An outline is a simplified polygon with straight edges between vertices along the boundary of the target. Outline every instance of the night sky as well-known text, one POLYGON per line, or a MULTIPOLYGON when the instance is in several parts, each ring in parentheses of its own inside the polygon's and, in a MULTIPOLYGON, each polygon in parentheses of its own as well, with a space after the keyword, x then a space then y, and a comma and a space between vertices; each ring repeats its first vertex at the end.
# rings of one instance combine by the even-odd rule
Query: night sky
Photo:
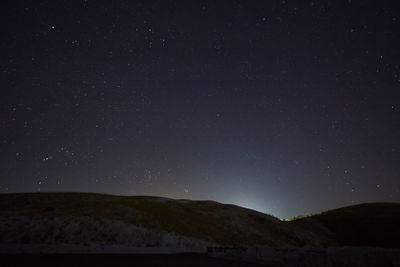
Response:
POLYGON ((95 192, 125 195, 155 195, 175 198, 206 199, 248 207, 283 218, 364 202, 400 202, 400 9, 398 1, 164 1, 39 1, 4 1, 1 8, 0 77, 0 193, 51 191, 95 192))

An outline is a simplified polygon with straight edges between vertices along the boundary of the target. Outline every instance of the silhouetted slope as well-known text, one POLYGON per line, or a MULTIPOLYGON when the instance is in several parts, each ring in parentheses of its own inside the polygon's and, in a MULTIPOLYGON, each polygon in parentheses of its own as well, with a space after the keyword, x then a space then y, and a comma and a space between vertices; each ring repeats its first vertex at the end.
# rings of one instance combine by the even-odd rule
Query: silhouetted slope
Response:
POLYGON ((273 246, 301 245, 308 244, 319 245, 320 238, 307 231, 298 232, 294 230, 287 224, 274 217, 245 208, 208 201, 173 200, 168 198, 133 196, 132 197, 82 193, 31 193, 29 194, 10 194, 0 195, 0 243, 81 244, 115 244, 127 246, 172 247, 203 247, 211 245, 234 246, 266 245, 273 246))
POLYGON ((135 196, 119 196, 83 193, 28 193, 24 194, 0 194, 0 244, 7 247, 7 244, 29 244, 50 245, 57 244, 61 247, 68 247, 72 245, 81 245, 95 250, 100 246, 143 247, 174 248, 204 248, 208 246, 228 246, 232 247, 261 246, 283 247, 290 246, 333 246, 337 245, 360 246, 399 247, 400 237, 400 204, 382 203, 358 205, 332 210, 319 214, 288 222, 282 221, 272 216, 233 205, 227 205, 211 201, 201 201, 179 200, 157 197, 135 196))
POLYGON ((319 233, 337 241, 339 245, 354 246, 366 246, 400 248, 400 204, 396 203, 371 203, 369 204, 363 204, 345 207, 328 211, 315 215, 295 220, 289 223, 293 225, 300 226, 304 229, 314 230, 319 233))

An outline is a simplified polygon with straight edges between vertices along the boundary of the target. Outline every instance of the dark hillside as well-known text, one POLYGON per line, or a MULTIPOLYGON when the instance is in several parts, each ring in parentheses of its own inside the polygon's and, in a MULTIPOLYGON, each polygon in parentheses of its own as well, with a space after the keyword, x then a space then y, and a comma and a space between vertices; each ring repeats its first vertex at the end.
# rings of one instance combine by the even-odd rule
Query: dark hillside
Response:
POLYGON ((93 249, 98 246, 157 247, 204 248, 208 246, 242 247, 257 246, 283 247, 292 246, 311 246, 315 247, 340 246, 365 246, 395 248, 400 247, 400 204, 388 203, 366 204, 346 207, 328 211, 315 215, 287 222, 265 214, 233 205, 228 205, 210 201, 178 200, 158 197, 136 196, 118 196, 84 193, 29 193, 25 194, 0 194, 0 244, 85 245, 93 249))
POLYGON ((84 193, 29 193, 25 194, 6 194, 0 195, 0 243, 47 244, 83 244, 88 243, 113 245, 161 247, 184 247, 188 246, 201 247, 209 245, 236 246, 251 246, 255 245, 284 246, 293 245, 298 246, 309 244, 318 245, 320 241, 319 237, 308 231, 299 232, 293 229, 286 223, 272 216, 234 205, 228 205, 210 201, 178 200, 158 197, 136 196, 118 196, 84 193))
POLYGON ((317 230, 320 234, 327 235, 338 242, 342 246, 370 246, 377 247, 400 248, 400 204, 396 203, 371 203, 369 204, 363 204, 341 208, 324 212, 320 214, 291 221, 290 224, 300 226, 304 228, 317 230))

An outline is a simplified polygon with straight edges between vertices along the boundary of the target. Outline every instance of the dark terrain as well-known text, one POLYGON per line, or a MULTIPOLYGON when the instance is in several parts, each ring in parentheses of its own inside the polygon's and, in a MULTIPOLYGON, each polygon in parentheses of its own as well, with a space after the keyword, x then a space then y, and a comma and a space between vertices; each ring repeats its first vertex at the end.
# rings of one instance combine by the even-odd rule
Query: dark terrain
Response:
POLYGON ((300 226, 313 231, 317 231, 335 241, 341 246, 362 246, 375 247, 396 248, 400 247, 400 203, 370 203, 346 207, 327 211, 320 214, 298 219, 289 223, 300 226))
POLYGON ((81 193, 34 193, 30 194, 0 194, 0 248, 1 266, 179 266, 255 266, 259 263, 269 266, 400 266, 400 233, 400 204, 392 203, 374 203, 351 206, 327 211, 314 215, 283 222, 275 217, 237 206, 208 201, 177 200, 157 197, 133 196, 134 197, 81 193), (180 248, 180 255, 162 250, 180 248), (145 249, 153 254, 141 254, 134 248, 145 249), (162 254, 154 253, 155 249, 161 249, 162 254))
POLYGON ((116 254, 99 254, 93 255, 83 254, 85 255, 75 254, 35 255, 24 255, 23 257, 14 255, 0 255, 1 265, 3 267, 26 266, 40 266, 63 267, 79 266, 92 267, 112 267, 135 266, 184 266, 199 267, 206 266, 215 267, 219 266, 224 267, 237 267, 246 266, 250 267, 265 266, 261 264, 218 258, 208 257, 207 255, 191 253, 183 253, 185 254, 162 255, 144 255, 132 254, 128 255, 124 254, 120 255, 116 254))

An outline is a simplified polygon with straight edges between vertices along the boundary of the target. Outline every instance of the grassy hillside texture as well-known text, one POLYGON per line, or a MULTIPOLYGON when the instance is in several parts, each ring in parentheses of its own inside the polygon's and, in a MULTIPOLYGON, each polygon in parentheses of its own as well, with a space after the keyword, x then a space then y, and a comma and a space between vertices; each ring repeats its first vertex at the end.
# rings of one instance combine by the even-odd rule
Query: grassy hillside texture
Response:
POLYGON ((299 219, 289 222, 291 224, 306 229, 315 231, 337 241, 339 245, 348 246, 366 246, 383 247, 400 248, 400 203, 372 203, 350 206, 324 212, 323 213, 299 219))
POLYGON ((296 231, 296 227, 292 227, 276 218, 262 213, 232 205, 226 205, 210 201, 200 201, 174 200, 165 198, 133 196, 134 197, 82 193, 32 193, 28 194, 10 194, 0 195, 0 243, 49 244, 57 243, 78 244, 118 244, 122 245, 156 247, 164 246, 177 247, 197 247, 213 245, 234 246, 244 246, 259 245, 280 246, 312 244, 316 245, 325 242, 308 230, 296 231))
POLYGON ((208 201, 175 200, 166 198, 137 196, 118 196, 83 193, 30 193, 26 194, 0 194, 0 244, 75 244, 87 246, 102 245, 115 245, 141 247, 169 247, 202 248, 209 246, 272 246, 276 247, 295 246, 333 246, 337 245, 399 247, 400 237, 400 204, 391 204, 387 203, 358 205, 329 211, 319 214, 287 222, 265 214, 237 206, 208 201))

